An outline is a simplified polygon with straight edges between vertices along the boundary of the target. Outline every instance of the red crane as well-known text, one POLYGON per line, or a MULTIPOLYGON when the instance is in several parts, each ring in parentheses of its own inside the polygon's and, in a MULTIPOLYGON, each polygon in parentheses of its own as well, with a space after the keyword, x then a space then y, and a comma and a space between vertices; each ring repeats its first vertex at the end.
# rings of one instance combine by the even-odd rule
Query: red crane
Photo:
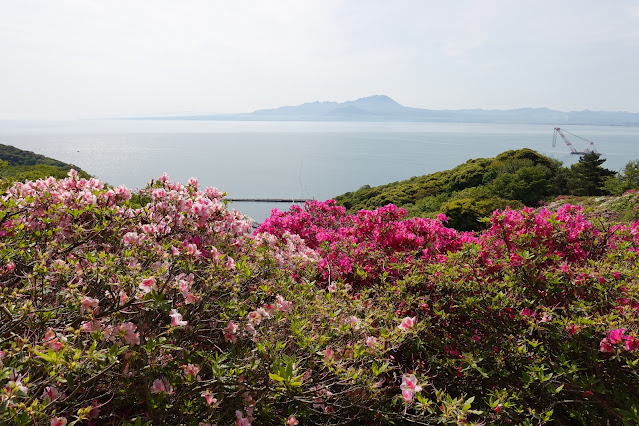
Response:
POLYGON ((557 134, 559 134, 566 144, 571 150, 571 154, 584 155, 592 152, 595 153, 599 152, 595 149, 594 142, 588 140, 564 130, 562 131, 559 127, 555 127, 553 135, 553 142, 552 146, 555 147, 556 145, 557 134), (584 151, 577 151, 572 144, 567 138, 564 134, 564 132, 590 143, 584 151))

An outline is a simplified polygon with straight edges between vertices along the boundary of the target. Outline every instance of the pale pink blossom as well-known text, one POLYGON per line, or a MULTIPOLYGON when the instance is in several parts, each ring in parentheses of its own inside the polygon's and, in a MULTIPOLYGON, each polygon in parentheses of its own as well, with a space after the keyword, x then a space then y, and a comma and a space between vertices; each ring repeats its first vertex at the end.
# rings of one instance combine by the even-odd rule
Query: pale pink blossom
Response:
POLYGON ((371 336, 370 336, 366 338, 366 346, 370 347, 374 347, 377 343, 377 339, 375 337, 371 336))
POLYGON ((299 424, 299 423, 295 416, 291 415, 287 420, 287 426, 295 426, 299 424))
POLYGON ((45 334, 43 341, 43 345, 56 352, 60 350, 64 347, 63 343, 62 343, 57 339, 56 334, 52 329, 48 329, 46 333, 45 334))
POLYGON ((251 421, 253 420, 252 416, 248 413, 248 409, 247 412, 247 417, 244 417, 242 412, 240 410, 236 410, 236 426, 251 426, 251 421))
POLYGON ((235 268, 235 262, 233 258, 229 256, 227 260, 226 267, 229 269, 234 270, 235 268))
POLYGON ((404 374, 402 377, 402 384, 399 386, 402 392, 402 396, 406 403, 410 403, 412 400, 415 394, 421 392, 422 388, 417 382, 415 375, 410 375, 404 374))
POLYGON ((334 355, 334 351, 329 347, 328 347, 323 351, 322 352, 326 361, 329 361, 333 359, 334 355))
POLYGON ((401 330, 407 331, 411 329, 415 324, 417 320, 417 317, 405 317, 401 322, 398 328, 403 329, 401 330))
POLYGON ((101 321, 95 319, 91 321, 86 321, 81 323, 81 328, 83 332, 93 332, 98 331, 102 329, 102 325, 101 321))
POLYGON ((216 405, 217 405, 218 400, 214 397, 213 393, 209 390, 208 390, 201 392, 201 395, 206 401, 209 406, 213 404, 216 405))
POLYGON ((196 378, 201 368, 201 367, 198 366, 190 363, 186 365, 182 365, 181 368, 183 369, 185 376, 189 377, 196 378))
POLYGON ((81 304, 81 313, 88 311, 92 312, 97 308, 99 304, 99 300, 97 299, 86 296, 85 295, 82 299, 81 304))
POLYGON ((50 422, 50 426, 65 426, 67 425, 67 421, 66 417, 53 417, 50 422))
POLYGON ((176 326, 186 326, 188 323, 188 321, 184 321, 182 316, 176 309, 172 309, 169 315, 172 319, 171 325, 176 326))
POLYGON ((154 380, 151 388, 151 392, 154 393, 165 393, 171 396, 174 392, 173 388, 165 377, 162 377, 164 378, 154 380))
POLYGON ((64 395, 54 386, 46 386, 44 390, 42 397, 43 399, 47 398, 51 401, 54 401, 60 398, 64 399, 64 395))
POLYGON ((130 232, 126 233, 123 239, 126 246, 127 245, 133 245, 139 242, 140 240, 140 236, 135 232, 130 232))
POLYGON ((191 244, 186 245, 186 253, 189 255, 196 257, 201 255, 201 251, 198 249, 197 245, 191 243, 191 244))
POLYGON ((139 332, 136 332, 137 326, 130 322, 126 322, 118 325, 118 330, 124 334, 123 338, 126 344, 134 346, 140 344, 139 332))
POLYGON ((237 339, 235 335, 239 328, 239 325, 235 324, 233 321, 229 321, 223 332, 224 337, 227 342, 235 343, 237 339))
POLYGON ((139 288, 146 294, 151 292, 151 291, 156 289, 156 279, 152 276, 141 280, 143 281, 139 284, 139 288))
POLYGON ((359 330, 360 326, 361 320, 355 316, 350 316, 348 320, 348 324, 353 328, 357 330, 358 328, 359 330))
POLYGON ((276 309, 283 312, 290 312, 292 309, 293 304, 289 301, 286 301, 281 295, 277 295, 276 298, 276 309))

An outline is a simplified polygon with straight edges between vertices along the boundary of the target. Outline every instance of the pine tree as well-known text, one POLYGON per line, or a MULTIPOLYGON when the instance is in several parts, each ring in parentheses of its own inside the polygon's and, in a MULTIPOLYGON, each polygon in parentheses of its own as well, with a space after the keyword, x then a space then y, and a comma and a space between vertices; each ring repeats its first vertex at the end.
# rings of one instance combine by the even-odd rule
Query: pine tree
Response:
POLYGON ((606 160, 600 158, 600 154, 592 152, 582 156, 578 163, 571 165, 571 175, 568 181, 569 189, 572 194, 589 196, 598 195, 603 195, 609 193, 605 186, 606 179, 613 176, 617 173, 601 166, 606 160))

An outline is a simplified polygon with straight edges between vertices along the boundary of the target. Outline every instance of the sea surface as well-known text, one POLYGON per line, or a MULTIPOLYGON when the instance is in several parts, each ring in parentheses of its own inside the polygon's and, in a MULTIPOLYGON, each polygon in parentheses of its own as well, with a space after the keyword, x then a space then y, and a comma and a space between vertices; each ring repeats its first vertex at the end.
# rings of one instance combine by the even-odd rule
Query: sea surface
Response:
MULTIPOLYGON (((366 185, 375 186, 451 168, 472 158, 492 157, 506 150, 529 148, 561 161, 567 166, 579 160, 560 139, 552 148, 553 125, 539 125, 377 122, 243 122, 156 120, 77 120, 73 121, 0 121, 0 143, 39 153, 77 166, 112 185, 125 185, 132 189, 145 187, 146 183, 166 172, 173 180, 185 182, 191 177, 197 177, 202 187, 215 186, 224 191, 232 198, 282 198, 292 202, 275 204, 236 202, 231 206, 260 221, 267 217, 272 208, 287 209, 295 200, 306 199, 324 200, 366 185)), ((639 127, 569 126, 566 130, 596 143, 596 148, 606 160, 603 166, 618 172, 628 161, 639 158, 639 127)), ((584 150, 589 142, 567 135, 578 150, 584 150)))

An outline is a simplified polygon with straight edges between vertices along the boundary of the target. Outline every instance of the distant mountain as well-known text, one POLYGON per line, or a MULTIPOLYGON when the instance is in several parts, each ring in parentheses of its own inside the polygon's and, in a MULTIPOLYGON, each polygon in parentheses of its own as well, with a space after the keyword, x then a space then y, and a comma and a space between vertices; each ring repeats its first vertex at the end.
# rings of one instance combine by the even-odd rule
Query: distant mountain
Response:
POLYGON ((373 121, 440 122, 492 123, 516 124, 599 125, 616 125, 639 126, 639 114, 630 112, 584 111, 563 112, 544 108, 523 108, 508 110, 465 109, 459 110, 435 110, 406 107, 384 95, 376 95, 344 102, 312 102, 294 106, 284 106, 279 108, 258 110, 252 113, 169 116, 130 118, 150 120, 160 119, 167 120, 218 120, 241 121, 373 121))

